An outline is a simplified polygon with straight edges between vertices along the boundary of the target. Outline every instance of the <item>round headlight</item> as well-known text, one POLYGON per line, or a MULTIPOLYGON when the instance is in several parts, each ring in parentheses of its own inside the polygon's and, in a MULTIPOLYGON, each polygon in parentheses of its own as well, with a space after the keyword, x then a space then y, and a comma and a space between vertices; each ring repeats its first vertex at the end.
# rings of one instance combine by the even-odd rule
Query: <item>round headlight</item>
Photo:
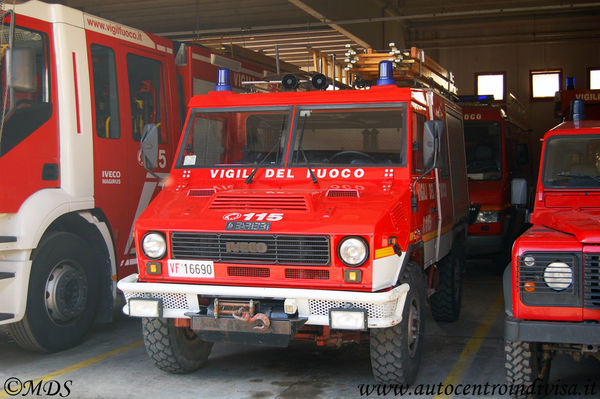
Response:
POLYGON ((144 254, 149 258, 154 259, 159 259, 163 257, 166 252, 166 242, 164 237, 161 233, 151 232, 146 234, 142 240, 141 246, 144 254))
POLYGON ((560 262, 553 262, 546 267, 544 271, 544 280, 549 287, 557 291, 563 290, 567 288, 572 284, 573 280, 573 274, 572 270, 566 263, 560 262))
POLYGON ((344 264, 348 266, 354 267, 362 265, 366 261, 368 257, 368 248, 367 244, 364 239, 357 237, 348 237, 343 239, 340 243, 338 247, 338 255, 344 264))

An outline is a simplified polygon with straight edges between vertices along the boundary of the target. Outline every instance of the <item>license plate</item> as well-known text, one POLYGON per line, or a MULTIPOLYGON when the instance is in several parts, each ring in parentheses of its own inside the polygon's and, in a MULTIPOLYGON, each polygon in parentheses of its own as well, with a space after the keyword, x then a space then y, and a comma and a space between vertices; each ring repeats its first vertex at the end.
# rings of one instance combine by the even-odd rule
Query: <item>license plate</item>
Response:
POLYGON ((171 277, 203 278, 214 278, 214 266, 213 261, 176 260, 168 260, 168 275, 171 277))

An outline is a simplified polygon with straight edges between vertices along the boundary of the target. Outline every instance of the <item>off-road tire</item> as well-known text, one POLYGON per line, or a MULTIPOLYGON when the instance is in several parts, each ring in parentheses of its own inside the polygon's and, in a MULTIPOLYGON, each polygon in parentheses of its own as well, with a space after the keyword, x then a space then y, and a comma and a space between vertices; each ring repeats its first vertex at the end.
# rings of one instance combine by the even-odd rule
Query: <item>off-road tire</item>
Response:
POLYGON ((202 340, 188 328, 175 327, 173 319, 153 318, 142 318, 142 324, 143 336, 146 350, 149 356, 157 367, 163 371, 175 374, 184 374, 193 372, 202 366, 209 357, 213 344, 202 340))
POLYGON ((544 397, 539 394, 544 392, 544 386, 548 383, 551 361, 550 359, 544 360, 541 345, 542 344, 519 341, 511 341, 505 340, 504 346, 505 356, 505 367, 507 382, 514 389, 522 387, 521 390, 515 392, 511 397, 518 398, 533 398, 544 397))
POLYGON ((83 341, 94 320, 99 296, 99 271, 90 246, 79 236, 65 232, 56 232, 43 239, 36 252, 31 266, 25 314, 22 320, 9 326, 9 332, 17 344, 25 349, 40 352, 57 352, 77 345, 83 341))
POLYGON ((462 299, 462 269, 459 257, 452 253, 450 253, 439 262, 439 281, 437 291, 430 297, 430 305, 433 318, 439 322, 454 322, 459 318, 462 299))
POLYGON ((408 283, 410 287, 402 314, 402 321, 397 325, 386 328, 370 328, 370 356, 373 376, 381 383, 410 385, 414 382, 419 368, 422 352, 424 335, 425 309, 426 303, 424 277, 418 265, 409 263, 401 281, 408 283))

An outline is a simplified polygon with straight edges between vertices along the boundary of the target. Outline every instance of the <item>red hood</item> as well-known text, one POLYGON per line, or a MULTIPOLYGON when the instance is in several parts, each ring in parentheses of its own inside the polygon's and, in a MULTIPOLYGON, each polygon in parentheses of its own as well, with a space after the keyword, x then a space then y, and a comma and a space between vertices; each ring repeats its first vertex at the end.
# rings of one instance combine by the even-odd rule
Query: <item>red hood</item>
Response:
POLYGON ((541 222, 548 227, 556 230, 574 235, 579 242, 590 244, 596 244, 600 243, 600 209, 594 209, 592 210, 569 210, 549 212, 541 217, 541 222))

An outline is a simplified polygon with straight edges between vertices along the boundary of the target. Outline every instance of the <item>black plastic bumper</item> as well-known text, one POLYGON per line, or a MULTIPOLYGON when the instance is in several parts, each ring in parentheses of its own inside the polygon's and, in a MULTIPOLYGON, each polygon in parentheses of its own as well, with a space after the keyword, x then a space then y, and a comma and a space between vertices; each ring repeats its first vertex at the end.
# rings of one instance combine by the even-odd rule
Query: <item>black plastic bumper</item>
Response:
POLYGON ((600 323, 592 322, 565 322, 543 321, 518 320, 508 316, 505 318, 504 333, 505 340, 514 341, 574 344, 600 345, 600 323))

